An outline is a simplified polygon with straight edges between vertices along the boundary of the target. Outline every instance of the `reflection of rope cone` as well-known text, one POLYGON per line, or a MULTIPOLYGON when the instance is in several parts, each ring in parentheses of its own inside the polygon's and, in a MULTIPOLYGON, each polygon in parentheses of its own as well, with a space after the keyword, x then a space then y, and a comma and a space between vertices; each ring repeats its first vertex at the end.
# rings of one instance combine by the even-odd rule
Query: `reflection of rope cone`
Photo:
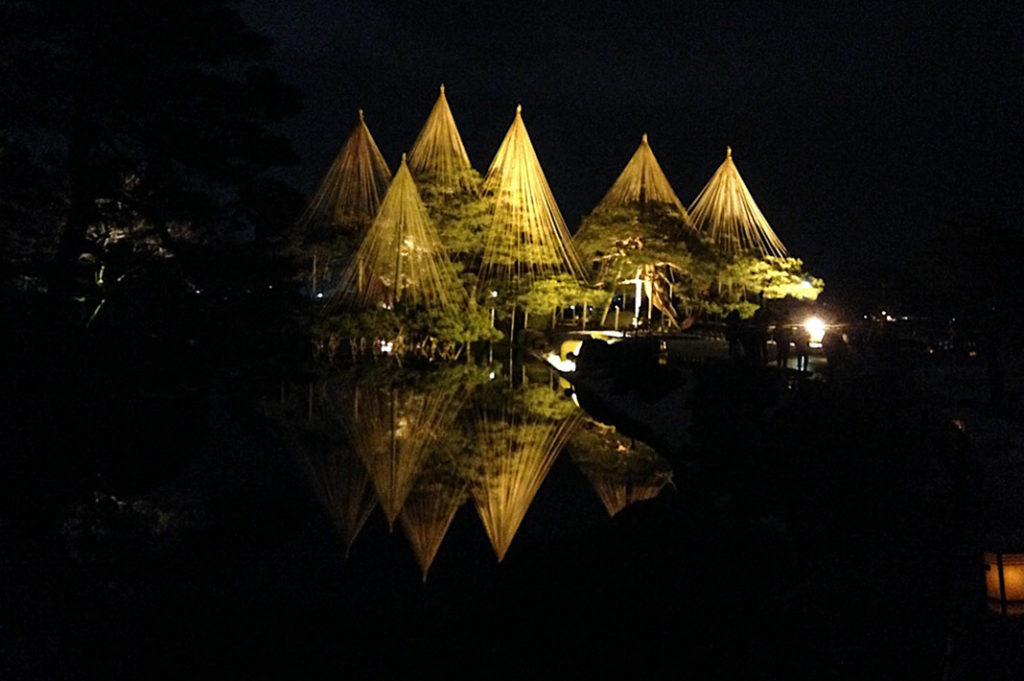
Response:
POLYGON ((514 412, 502 409, 498 414, 478 413, 475 421, 480 461, 479 478, 473 489, 475 505, 499 561, 503 559, 531 503, 559 453, 583 420, 579 411, 559 421, 530 420, 514 412))
POLYGON ((377 503, 365 466, 348 448, 333 448, 328 451, 316 454, 305 454, 299 459, 312 484, 314 491, 342 536, 346 544, 346 559, 352 546, 377 503))
POLYGON ((400 521, 415 555, 425 582, 430 567, 457 510, 467 498, 469 493, 469 482, 442 470, 427 470, 419 479, 407 499, 400 514, 400 521))
POLYGON ((343 406, 343 421, 354 449, 366 466, 384 513, 392 527, 408 496, 419 472, 434 443, 453 422, 461 400, 461 394, 444 391, 422 391, 392 386, 387 388, 355 387, 343 406))

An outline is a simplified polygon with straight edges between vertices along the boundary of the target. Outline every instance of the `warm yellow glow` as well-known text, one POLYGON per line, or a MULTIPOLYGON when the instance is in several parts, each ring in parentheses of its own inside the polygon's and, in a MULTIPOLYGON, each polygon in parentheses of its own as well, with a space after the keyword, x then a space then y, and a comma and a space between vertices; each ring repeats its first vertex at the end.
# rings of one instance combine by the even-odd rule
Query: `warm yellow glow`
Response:
POLYGON ((810 341, 812 345, 821 345, 827 326, 823 320, 816 316, 812 316, 805 320, 803 325, 810 336, 810 341))
POLYGON ((484 181, 483 192, 494 200, 493 213, 486 234, 480 277, 483 282, 521 278, 528 280, 566 273, 581 281, 587 280, 586 270, 571 238, 568 229, 544 174, 521 116, 521 109, 517 108, 516 116, 492 162, 484 181))
POLYGON ((366 125, 361 109, 358 120, 348 139, 331 166, 304 214, 299 221, 300 226, 315 229, 336 225, 365 227, 372 221, 379 208, 391 177, 391 173, 366 125))
POLYGON ((1001 554, 1002 564, 1002 577, 1003 591, 1000 590, 999 554, 987 551, 984 555, 986 567, 986 591, 989 601, 989 608, 997 612, 1001 612, 1002 595, 1007 603, 1006 614, 1016 615, 1024 614, 1024 554, 1001 554))
POLYGON ((689 217, 684 207, 672 188, 648 144, 647 134, 644 134, 640 145, 611 188, 600 202, 595 210, 633 206, 639 204, 661 204, 670 206, 680 213, 688 223, 689 217))
POLYGON ((731 148, 727 148, 727 157, 694 201, 690 208, 690 216, 695 227, 709 236, 719 248, 730 254, 734 254, 746 251, 757 251, 763 256, 788 257, 788 252, 758 207, 733 162, 731 148))
POLYGON ((463 304, 465 295, 447 258, 436 229, 426 212, 404 155, 402 163, 387 191, 378 213, 345 273, 337 295, 355 307, 382 307, 389 309, 400 302, 452 309, 463 304))

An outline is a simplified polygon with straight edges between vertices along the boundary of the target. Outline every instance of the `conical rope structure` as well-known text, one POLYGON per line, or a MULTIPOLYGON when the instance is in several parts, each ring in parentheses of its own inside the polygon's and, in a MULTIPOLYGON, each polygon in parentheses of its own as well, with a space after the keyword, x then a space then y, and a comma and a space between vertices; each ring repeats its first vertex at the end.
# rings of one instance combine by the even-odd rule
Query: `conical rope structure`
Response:
POLYGON ((400 303, 452 310, 465 302, 465 293, 458 281, 434 227, 422 202, 404 155, 402 162, 385 196, 378 213, 342 278, 336 297, 350 307, 390 309, 400 303))
POLYGON ((376 216, 391 177, 391 173, 365 122, 362 109, 358 120, 346 142, 332 164, 298 224, 300 228, 317 229, 333 226, 338 226, 350 229, 364 229, 376 216))
POLYGON ((386 386, 354 386, 341 402, 342 420, 353 448, 367 468, 388 523, 393 526, 434 444, 450 428, 465 395, 453 393, 449 390, 424 390, 391 384, 386 386))
POLYGON ((726 158, 690 206, 690 216, 696 228, 709 236, 717 247, 727 254, 734 255, 746 252, 756 252, 763 256, 788 257, 788 252, 761 212, 741 177, 732 159, 732 149, 728 146, 726 158))
POLYGON ((409 169, 417 182, 429 181, 447 194, 463 191, 477 192, 477 188, 472 182, 468 173, 472 167, 447 100, 443 83, 440 88, 440 94, 408 155, 409 169))
POLYGON ((326 451, 304 455, 300 460, 318 498, 345 541, 347 558, 355 541, 376 505, 377 500, 366 468, 358 456, 346 447, 332 447, 326 451))
POLYGON ((480 278, 483 282, 519 279, 529 281, 565 273, 583 282, 587 279, 586 271, 571 239, 568 229, 555 201, 522 119, 521 107, 517 107, 515 118, 496 154, 484 181, 484 193, 494 198, 494 210, 486 235, 480 278))
POLYGON ((461 476, 452 462, 436 460, 442 456, 434 456, 427 461, 415 485, 406 500, 399 518, 407 538, 413 550, 424 581, 455 514, 469 496, 470 481, 461 476))
POLYGON ((674 191, 658 162, 648 142, 648 137, 645 133, 639 146, 612 186, 594 210, 598 210, 660 204, 667 206, 677 211, 688 221, 689 217, 682 203, 674 191))
POLYGON ((478 411, 475 418, 475 426, 479 455, 480 478, 472 489, 475 505, 499 562, 503 559, 542 483, 560 452, 582 421, 582 416, 578 411, 560 420, 541 419, 524 415, 520 410, 508 407, 493 412, 478 411))

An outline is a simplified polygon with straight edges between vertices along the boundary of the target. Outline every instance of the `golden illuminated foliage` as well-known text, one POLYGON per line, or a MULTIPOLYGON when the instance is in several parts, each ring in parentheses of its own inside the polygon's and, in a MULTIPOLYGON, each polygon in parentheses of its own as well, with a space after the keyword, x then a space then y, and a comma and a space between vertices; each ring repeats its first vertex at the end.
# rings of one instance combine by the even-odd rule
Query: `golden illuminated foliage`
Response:
POLYGON ((343 275, 336 297, 351 307, 362 308, 392 309, 398 304, 455 310, 465 304, 465 294, 446 256, 438 235, 427 213, 403 155, 402 163, 389 188, 378 213, 353 259, 343 275))
POLYGON ((522 119, 521 107, 517 107, 515 118, 497 152, 484 181, 483 194, 492 198, 494 205, 486 235, 480 277, 483 282, 517 280, 530 282, 545 277, 566 273, 579 280, 586 281, 586 273, 544 174, 522 119))

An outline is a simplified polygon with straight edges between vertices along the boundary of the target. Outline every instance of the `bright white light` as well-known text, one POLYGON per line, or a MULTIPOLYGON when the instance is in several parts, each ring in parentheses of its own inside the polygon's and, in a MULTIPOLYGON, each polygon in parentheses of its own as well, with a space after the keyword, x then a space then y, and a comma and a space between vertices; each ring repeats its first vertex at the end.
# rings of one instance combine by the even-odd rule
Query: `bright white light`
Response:
POLYGON ((318 292, 316 295, 317 300, 318 299, 322 299, 324 295, 322 292, 318 292))
POLYGON ((577 395, 575 391, 571 394, 571 398, 574 404, 578 407, 580 407, 580 406, 577 395))
POLYGON ((492 298, 496 298, 498 296, 498 292, 497 290, 493 290, 489 293, 492 298))
POLYGON ((821 344, 826 330, 826 326, 825 322, 816 316, 812 316, 805 320, 803 324, 804 327, 810 336, 810 341, 812 345, 817 344, 821 344))
POLYGON ((489 378, 490 380, 494 380, 496 377, 495 371, 494 373, 493 371, 489 373, 489 378))
POLYGON ((576 361, 569 359, 562 360, 560 356, 554 353, 549 353, 545 356, 545 360, 558 371, 567 372, 574 372, 576 368, 576 361))
POLYGON ((802 280, 800 287, 805 289, 807 288, 811 288, 812 286, 811 282, 807 280, 802 280))
POLYGON ((393 342, 389 341, 381 340, 379 344, 380 349, 383 354, 388 354, 392 351, 393 347, 393 342))

